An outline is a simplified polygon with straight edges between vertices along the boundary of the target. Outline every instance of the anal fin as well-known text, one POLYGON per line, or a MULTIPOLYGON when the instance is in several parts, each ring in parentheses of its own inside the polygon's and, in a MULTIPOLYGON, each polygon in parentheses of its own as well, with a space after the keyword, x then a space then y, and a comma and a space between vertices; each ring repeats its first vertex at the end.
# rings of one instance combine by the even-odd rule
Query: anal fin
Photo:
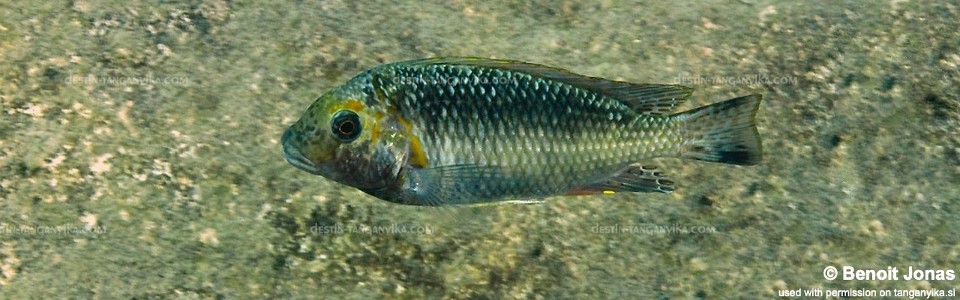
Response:
POLYGON ((673 181, 669 180, 661 170, 654 166, 633 165, 609 177, 601 180, 570 191, 565 195, 580 195, 613 194, 619 192, 648 192, 670 193, 674 190, 673 185, 673 181))

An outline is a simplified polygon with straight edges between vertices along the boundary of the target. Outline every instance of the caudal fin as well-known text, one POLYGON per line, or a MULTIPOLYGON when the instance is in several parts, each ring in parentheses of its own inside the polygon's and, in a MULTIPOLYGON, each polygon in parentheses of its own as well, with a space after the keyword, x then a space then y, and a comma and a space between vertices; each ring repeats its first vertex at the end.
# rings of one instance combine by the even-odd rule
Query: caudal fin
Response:
POLYGON ((681 157, 721 163, 744 165, 754 165, 761 161, 762 148, 761 141, 756 125, 755 118, 762 96, 757 94, 732 99, 673 115, 678 120, 683 122, 684 134, 684 144, 681 157))

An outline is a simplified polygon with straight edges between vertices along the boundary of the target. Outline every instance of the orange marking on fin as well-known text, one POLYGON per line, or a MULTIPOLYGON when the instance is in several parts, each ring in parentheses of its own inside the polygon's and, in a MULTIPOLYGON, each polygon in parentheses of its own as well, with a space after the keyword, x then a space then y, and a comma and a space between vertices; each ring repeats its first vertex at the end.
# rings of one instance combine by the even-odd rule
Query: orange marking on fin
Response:
POLYGON ((594 190, 588 190, 576 189, 578 190, 573 190, 568 192, 563 195, 568 196, 577 196, 590 195, 594 195, 598 194, 598 191, 594 190))

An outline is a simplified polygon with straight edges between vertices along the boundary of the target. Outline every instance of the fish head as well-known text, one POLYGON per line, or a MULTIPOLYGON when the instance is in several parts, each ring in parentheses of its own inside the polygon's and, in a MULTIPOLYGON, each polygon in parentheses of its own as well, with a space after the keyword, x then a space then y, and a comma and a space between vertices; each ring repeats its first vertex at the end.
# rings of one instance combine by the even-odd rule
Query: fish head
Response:
POLYGON ((401 135, 392 134, 391 126, 385 125, 386 115, 376 100, 376 96, 347 84, 319 97, 305 112, 300 119, 283 133, 281 140, 282 147, 286 160, 295 167, 316 175, 320 175, 334 181, 366 191, 385 189, 396 181, 407 151, 401 135))

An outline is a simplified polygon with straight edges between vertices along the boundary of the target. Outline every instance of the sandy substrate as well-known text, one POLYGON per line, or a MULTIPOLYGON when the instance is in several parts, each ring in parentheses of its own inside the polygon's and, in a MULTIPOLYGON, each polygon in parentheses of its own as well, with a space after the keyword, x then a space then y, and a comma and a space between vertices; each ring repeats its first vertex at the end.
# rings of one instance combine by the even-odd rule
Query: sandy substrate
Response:
POLYGON ((959 280, 825 280, 824 268, 850 266, 860 269, 956 269, 960 260, 960 134, 960 7, 947 1, 851 1, 828 5, 789 1, 730 1, 693 7, 679 4, 631 4, 614 1, 564 1, 545 6, 516 2, 407 4, 334 1, 322 4, 210 2, 196 5, 74 1, 43 4, 22 1, 0 6, 0 209, 0 298, 98 298, 111 299, 195 298, 423 298, 688 298, 775 297, 784 289, 957 289, 959 280), (475 56, 517 59, 562 67, 582 74, 638 82, 687 84, 698 89, 684 110, 750 93, 765 94, 758 119, 765 152, 762 166, 740 167, 673 159, 655 160, 678 184, 671 195, 624 194, 602 197, 553 198, 543 205, 503 206, 473 210, 416 208, 394 205, 296 169, 284 161, 278 142, 281 134, 317 96, 365 69, 385 62, 432 56, 475 56))

